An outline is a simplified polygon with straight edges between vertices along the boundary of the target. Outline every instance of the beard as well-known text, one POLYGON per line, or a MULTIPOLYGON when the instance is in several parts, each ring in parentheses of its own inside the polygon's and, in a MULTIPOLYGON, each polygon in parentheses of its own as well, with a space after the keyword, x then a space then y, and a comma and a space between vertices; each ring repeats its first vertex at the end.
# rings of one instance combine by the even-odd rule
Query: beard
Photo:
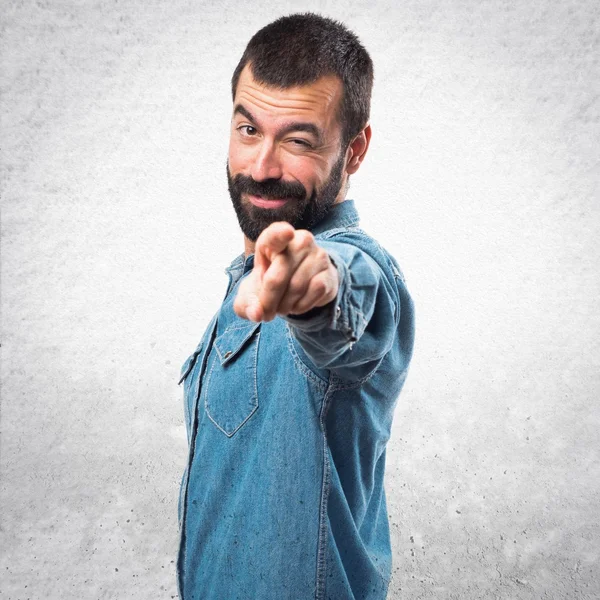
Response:
POLYGON ((259 182, 241 174, 232 177, 227 163, 228 190, 242 231, 249 240, 255 242, 265 228, 277 221, 287 221, 296 229, 309 229, 321 221, 327 214, 335 202, 340 191, 345 158, 345 153, 341 152, 329 175, 328 179, 319 191, 315 190, 308 199, 306 189, 300 182, 287 182, 271 179, 259 182), (264 208, 256 206, 247 201, 242 200, 242 194, 256 195, 266 199, 288 199, 286 204, 278 208, 264 208))

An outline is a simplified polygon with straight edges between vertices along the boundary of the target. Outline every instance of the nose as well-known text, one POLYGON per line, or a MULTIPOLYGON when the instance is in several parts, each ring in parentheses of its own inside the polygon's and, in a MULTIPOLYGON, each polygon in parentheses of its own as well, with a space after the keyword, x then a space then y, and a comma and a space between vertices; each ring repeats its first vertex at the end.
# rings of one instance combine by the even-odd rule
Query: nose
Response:
POLYGON ((262 181, 270 179, 280 179, 283 173, 277 149, 274 143, 266 139, 258 147, 251 170, 251 176, 256 181, 262 181))

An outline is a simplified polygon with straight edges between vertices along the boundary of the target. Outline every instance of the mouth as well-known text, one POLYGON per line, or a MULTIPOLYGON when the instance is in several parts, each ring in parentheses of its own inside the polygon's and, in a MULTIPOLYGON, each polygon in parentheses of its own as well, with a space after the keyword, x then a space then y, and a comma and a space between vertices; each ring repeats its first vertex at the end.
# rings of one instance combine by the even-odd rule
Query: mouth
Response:
POLYGON ((283 207, 289 200, 289 198, 277 199, 269 199, 254 195, 248 195, 247 197, 250 202, 254 205, 263 208, 271 209, 283 207))

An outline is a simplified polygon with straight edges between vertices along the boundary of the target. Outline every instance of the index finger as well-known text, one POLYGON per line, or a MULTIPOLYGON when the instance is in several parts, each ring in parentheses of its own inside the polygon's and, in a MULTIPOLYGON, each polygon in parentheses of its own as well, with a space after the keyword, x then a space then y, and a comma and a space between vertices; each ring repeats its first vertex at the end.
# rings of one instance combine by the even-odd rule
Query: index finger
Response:
POLYGON ((295 230, 293 226, 285 221, 273 223, 265 229, 259 236, 256 242, 255 249, 255 265, 258 258, 259 266, 266 270, 277 254, 284 252, 290 242, 294 237, 295 230))

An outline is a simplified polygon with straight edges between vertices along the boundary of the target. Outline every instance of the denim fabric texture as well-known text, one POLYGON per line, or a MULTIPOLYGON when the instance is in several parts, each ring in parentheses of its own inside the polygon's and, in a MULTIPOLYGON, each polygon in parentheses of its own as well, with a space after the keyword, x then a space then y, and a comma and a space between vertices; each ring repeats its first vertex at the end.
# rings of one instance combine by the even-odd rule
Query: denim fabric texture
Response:
POLYGON ((300 316, 276 317, 272 322, 254 323, 236 316, 232 307, 240 281, 253 269, 253 256, 239 255, 226 270, 229 280, 223 303, 209 324, 200 343, 181 368, 189 457, 182 481, 179 502, 180 545, 177 568, 179 591, 182 600, 378 600, 386 598, 391 571, 391 550, 384 484, 385 455, 397 399, 405 380, 413 346, 414 330, 413 305, 396 260, 359 227, 359 217, 353 200, 347 200, 334 206, 325 219, 311 230, 338 269, 340 284, 336 299, 329 305, 300 316))

